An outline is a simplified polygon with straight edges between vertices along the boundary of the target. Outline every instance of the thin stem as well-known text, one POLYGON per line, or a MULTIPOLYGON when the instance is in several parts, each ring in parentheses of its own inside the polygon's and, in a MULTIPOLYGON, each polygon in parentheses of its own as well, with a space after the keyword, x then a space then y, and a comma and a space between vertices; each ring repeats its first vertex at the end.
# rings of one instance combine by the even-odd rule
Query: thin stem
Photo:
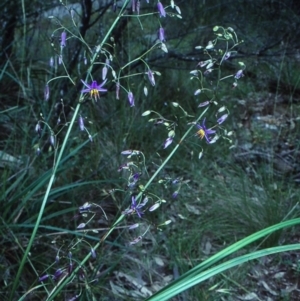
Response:
POLYGON ((55 165, 54 165, 52 174, 49 181, 47 189, 45 193, 44 198, 41 205, 38 217, 33 230, 28 244, 23 256, 16 276, 14 282, 10 297, 11 301, 13 300, 13 294, 15 291, 22 271, 26 261, 36 235, 37 230, 40 224, 41 219, 48 199, 49 194, 51 190, 53 183, 55 179, 56 172, 60 163, 66 145, 76 118, 80 108, 80 103, 78 103, 69 126, 64 140, 56 161, 55 165))
MULTIPOLYGON (((193 125, 189 127, 189 128, 178 143, 174 148, 172 151, 162 164, 148 181, 145 186, 144 190, 148 188, 149 186, 173 156, 181 144, 192 130, 195 126, 193 125)), ((78 266, 69 277, 66 277, 61 283, 59 288, 55 291, 53 293, 47 300, 47 301, 51 301, 59 292, 74 276, 77 273, 81 266, 85 266, 84 265, 90 257, 91 255, 92 254, 88 253, 78 266)), ((94 247, 95 252, 104 240, 105 241, 107 237, 111 234, 114 229, 116 229, 118 224, 124 219, 125 215, 122 214, 109 230, 94 247)), ((209 108, 208 106, 200 115, 197 119, 196 124, 202 118, 209 108)), ((137 200, 142 197, 143 192, 142 191, 137 195, 136 200, 137 200)))

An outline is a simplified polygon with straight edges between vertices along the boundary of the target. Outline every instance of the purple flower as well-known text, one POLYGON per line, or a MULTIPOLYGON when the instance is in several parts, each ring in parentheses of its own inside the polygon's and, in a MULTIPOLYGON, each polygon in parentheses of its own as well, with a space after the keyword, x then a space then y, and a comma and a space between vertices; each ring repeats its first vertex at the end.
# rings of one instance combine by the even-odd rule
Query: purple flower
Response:
POLYGON ((158 10, 160 15, 160 17, 166 17, 166 13, 164 8, 161 2, 158 2, 157 5, 158 10))
POLYGON ((130 104, 131 107, 135 106, 135 102, 133 101, 135 101, 134 96, 132 92, 128 92, 128 100, 130 104))
POLYGON ((143 201, 142 203, 138 204, 137 204, 135 196, 132 196, 132 203, 130 208, 122 212, 122 214, 127 215, 135 213, 137 214, 139 218, 141 218, 143 213, 141 209, 141 208, 145 206, 148 201, 148 200, 147 196, 143 201))
POLYGON ((82 80, 81 79, 82 83, 86 86, 86 89, 84 89, 80 92, 83 93, 90 93, 90 96, 96 100, 101 98, 99 92, 107 92, 107 89, 102 88, 103 86, 106 82, 106 80, 99 85, 98 86, 97 81, 92 81, 92 83, 90 85, 85 82, 82 80))
POLYGON ((158 38, 161 42, 165 42, 165 33, 163 28, 161 26, 158 31, 158 38))
POLYGON ((155 83, 154 72, 152 72, 149 68, 147 75, 148 73, 148 78, 150 82, 152 85, 153 86, 155 86, 155 83))
POLYGON ((66 45, 66 36, 67 36, 65 31, 63 31, 61 35, 61 40, 60 45, 61 47, 65 47, 66 45))
POLYGON ((142 173, 138 173, 138 172, 134 174, 133 174, 131 178, 130 177, 130 181, 128 185, 129 188, 134 188, 138 181, 139 181, 141 174, 142 173))
POLYGON ((198 129, 197 133, 195 134, 201 138, 199 139, 203 139, 205 136, 205 138, 208 144, 209 142, 210 144, 211 138, 208 136, 216 133, 216 131, 211 129, 207 129, 205 125, 205 117, 202 124, 202 126, 198 124, 196 124, 196 125, 198 129))

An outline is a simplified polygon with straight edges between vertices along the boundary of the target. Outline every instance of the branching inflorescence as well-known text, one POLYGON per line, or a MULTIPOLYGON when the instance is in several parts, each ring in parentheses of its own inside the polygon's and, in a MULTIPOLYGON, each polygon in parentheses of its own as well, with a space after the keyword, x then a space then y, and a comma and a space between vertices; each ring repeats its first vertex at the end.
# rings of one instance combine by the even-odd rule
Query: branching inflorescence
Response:
MULTIPOLYGON (((233 29, 217 26, 213 29, 214 39, 208 41, 206 46, 197 46, 205 60, 200 61, 190 73, 192 82, 198 82, 194 94, 186 97, 192 102, 197 102, 197 112, 188 112, 184 102, 169 102, 175 111, 176 116, 166 117, 150 108, 141 115, 150 116, 149 123, 158 127, 163 127, 166 132, 166 139, 160 142, 160 150, 165 153, 174 145, 169 154, 155 171, 149 171, 144 151, 129 149, 122 151, 123 163, 116 168, 125 182, 124 188, 103 188, 105 195, 114 197, 117 191, 122 199, 119 217, 99 240, 98 244, 89 240, 89 233, 100 233, 93 228, 93 220, 100 214, 108 220, 105 212, 101 206, 94 202, 86 202, 79 207, 74 220, 79 222, 75 232, 81 234, 59 250, 64 256, 57 256, 53 267, 49 267, 49 271, 44 271, 39 278, 40 282, 52 281, 54 285, 53 291, 49 292, 45 285, 45 290, 48 294, 48 300, 52 300, 59 292, 64 287, 78 281, 86 285, 95 279, 89 279, 85 263, 91 257, 97 261, 96 251, 109 236, 114 229, 121 226, 129 231, 140 231, 133 235, 133 239, 128 240, 128 246, 136 245, 142 241, 146 234, 154 228, 160 230, 171 222, 171 218, 156 224, 148 220, 148 215, 168 202, 157 193, 151 191, 151 183, 172 189, 171 198, 176 199, 182 186, 189 183, 181 177, 158 176, 182 143, 200 146, 199 158, 203 157, 203 142, 210 147, 222 137, 231 143, 232 132, 223 127, 229 115, 229 110, 224 106, 219 106, 217 99, 219 85, 225 81, 229 88, 236 88, 244 74, 245 66, 241 61, 235 73, 223 75, 223 65, 236 54, 235 47, 241 42, 233 29), (176 132, 179 118, 186 120, 184 135, 177 139, 176 132), (88 251, 85 257, 74 259, 71 252, 79 246, 88 251), (208 112, 214 112, 214 117, 207 117, 208 112)), ((81 111, 85 105, 96 105, 96 101, 105 102, 109 99, 121 99, 130 104, 124 110, 136 110, 141 104, 141 100, 136 97, 137 93, 131 83, 137 76, 141 79, 146 78, 151 87, 158 85, 155 77, 161 74, 150 66, 147 59, 150 53, 154 51, 168 52, 164 26, 165 19, 176 16, 181 19, 181 9, 172 1, 168 7, 164 1, 158 1, 154 13, 142 15, 144 6, 151 1, 126 1, 122 7, 117 7, 116 0, 113 4, 113 9, 119 12, 103 40, 94 47, 88 44, 81 35, 76 24, 74 12, 70 10, 70 17, 74 26, 70 28, 57 21, 60 27, 54 31, 53 36, 60 32, 58 50, 50 60, 50 68, 61 68, 65 74, 56 76, 47 81, 44 92, 44 101, 51 101, 51 84, 62 79, 68 79, 71 86, 82 85, 77 96, 78 100, 71 120, 60 110, 58 125, 50 126, 42 114, 34 129, 41 139, 36 148, 38 155, 43 154, 41 144, 46 133, 49 146, 58 153, 53 170, 53 181, 47 186, 50 191, 64 149, 76 119, 80 131, 87 132, 89 141, 93 141, 92 136, 89 132, 81 111), (108 41, 113 41, 112 31, 121 18, 130 18, 125 14, 128 9, 133 10, 131 17, 152 18, 157 22, 157 38, 151 47, 134 59, 119 66, 114 62, 115 56, 108 41), (86 47, 83 54, 85 70, 81 72, 79 77, 69 75, 65 52, 72 38, 78 40, 86 47), (140 62, 145 70, 133 74, 130 68, 135 62, 140 62), (69 128, 61 144, 58 137, 63 127, 69 128), (99 73, 93 71, 97 65, 102 65, 101 78, 103 83, 100 83, 99 73), (100 95, 105 94, 105 99, 100 95)), ((36 231, 48 197, 46 193, 35 231, 36 231)), ((149 89, 145 86, 143 90, 146 98, 149 89)), ((78 291, 72 298, 79 297, 82 291, 78 291)), ((27 250, 29 252, 32 242, 30 242, 27 250)))

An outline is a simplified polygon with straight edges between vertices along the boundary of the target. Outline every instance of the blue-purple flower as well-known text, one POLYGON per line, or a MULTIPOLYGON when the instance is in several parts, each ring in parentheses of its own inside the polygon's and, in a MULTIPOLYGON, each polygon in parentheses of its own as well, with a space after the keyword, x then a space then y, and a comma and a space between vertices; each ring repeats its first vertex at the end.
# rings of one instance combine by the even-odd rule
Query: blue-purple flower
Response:
POLYGON ((140 178, 141 174, 141 173, 138 172, 134 174, 130 177, 130 180, 128 186, 128 187, 132 189, 133 188, 135 187, 140 178))
POLYGON ((204 136, 208 144, 209 143, 211 142, 211 137, 209 136, 216 133, 216 131, 215 130, 209 129, 206 128, 205 121, 206 119, 204 118, 202 125, 198 124, 196 124, 198 130, 196 134, 198 136, 199 136, 201 140, 202 138, 203 140, 204 136))
POLYGON ((145 206, 148 201, 148 200, 147 196, 143 201, 142 203, 138 204, 137 204, 135 196, 132 196, 132 202, 130 208, 122 212, 122 214, 127 215, 136 213, 140 219, 142 217, 143 211, 140 209, 145 206))
POLYGON ((157 4, 158 12, 159 10, 160 17, 166 17, 166 13, 164 8, 161 2, 159 1, 157 4))
POLYGON ((82 80, 81 79, 82 83, 86 86, 86 89, 84 89, 80 92, 85 93, 89 93, 91 97, 95 99, 95 100, 100 99, 100 93, 98 92, 107 92, 107 89, 102 88, 106 82, 106 80, 99 85, 98 86, 97 81, 92 81, 92 83, 90 85, 85 82, 82 80))

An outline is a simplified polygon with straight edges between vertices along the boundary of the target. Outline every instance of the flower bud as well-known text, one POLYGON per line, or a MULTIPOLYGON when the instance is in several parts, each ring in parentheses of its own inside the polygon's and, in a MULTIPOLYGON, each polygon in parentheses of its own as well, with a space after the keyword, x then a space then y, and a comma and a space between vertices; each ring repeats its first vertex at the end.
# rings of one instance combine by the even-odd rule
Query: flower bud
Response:
POLYGON ((127 229, 131 230, 136 228, 139 227, 139 224, 137 223, 132 225, 127 229))
POLYGON ((201 103, 197 106, 199 107, 197 108, 206 106, 211 102, 208 101, 206 101, 201 103))
POLYGON ((82 223, 78 225, 77 228, 77 229, 81 229, 85 227, 87 225, 84 223, 82 223))
POLYGON ((49 63, 50 67, 54 67, 54 59, 51 55, 49 63))
POLYGON ((201 89, 197 89, 194 93, 195 96, 200 94, 201 93, 201 89))
POLYGON ((243 70, 239 70, 235 75, 234 78, 239 79, 244 76, 243 74, 243 70))
POLYGON ((40 122, 38 122, 35 127, 35 131, 39 136, 41 133, 41 129, 40 122))
POLYGON ((116 85, 116 99, 119 99, 120 85, 118 82, 116 85))
POLYGON ((39 278, 40 283, 41 282, 47 280, 49 277, 49 275, 47 274, 44 275, 39 278))
POLYGON ((172 137, 168 137, 170 138, 167 138, 164 144, 164 149, 165 149, 173 142, 173 138, 172 137))
POLYGON ((102 70, 102 80, 105 80, 107 75, 108 70, 107 66, 104 66, 102 70))
POLYGON ((150 212, 154 211, 160 207, 160 203, 156 203, 150 207, 149 210, 150 212))
POLYGON ((91 257, 95 259, 96 257, 96 253, 94 249, 95 248, 91 248, 90 254, 91 252, 91 257))
POLYGON ((224 56, 224 60, 226 60, 230 58, 231 54, 231 52, 227 52, 224 56))
POLYGON ((58 64, 61 65, 63 60, 62 57, 62 55, 59 55, 58 58, 58 64))
POLYGON ((128 244, 132 245, 137 244, 141 239, 142 241, 142 236, 139 236, 128 244))
POLYGON ((151 114, 151 110, 149 110, 145 111, 142 115, 142 116, 146 116, 150 114, 151 114))
POLYGON ((50 96, 50 91, 49 86, 50 85, 46 84, 44 90, 44 100, 47 101, 48 101, 50 96))
POLYGON ((130 106, 131 107, 135 106, 135 102, 133 101, 135 101, 133 93, 131 92, 132 91, 128 92, 128 99, 130 106))
POLYGON ((84 124, 84 120, 81 115, 79 118, 79 127, 81 131, 84 131, 85 127, 84 124))
POLYGON ((221 116, 217 121, 218 124, 221 124, 227 119, 228 115, 229 114, 225 114, 221 116))
POLYGON ((50 140, 49 138, 50 142, 50 143, 54 148, 55 146, 55 137, 52 133, 50 136, 50 140))
POLYGON ((158 38, 161 42, 165 42, 165 33, 163 28, 161 28, 163 27, 159 28, 158 33, 158 38))
POLYGON ((145 96, 147 97, 148 95, 148 89, 145 85, 143 89, 143 91, 145 96))
POLYGON ((65 31, 63 31, 61 35, 61 40, 60 45, 61 47, 65 47, 66 45, 66 38, 67 36, 65 31))
POLYGON ((172 198, 174 198, 175 200, 175 197, 176 199, 179 193, 179 191, 175 191, 174 193, 173 191, 172 198))
POLYGON ((54 275, 53 278, 54 280, 58 280, 61 276, 63 273, 62 268, 61 270, 60 268, 56 270, 54 275))
POLYGON ((155 81, 154 74, 149 68, 148 73, 148 78, 152 86, 155 86, 155 81))
POLYGON ((158 12, 159 10, 160 17, 166 17, 166 13, 164 8, 161 2, 159 1, 157 4, 158 12))

